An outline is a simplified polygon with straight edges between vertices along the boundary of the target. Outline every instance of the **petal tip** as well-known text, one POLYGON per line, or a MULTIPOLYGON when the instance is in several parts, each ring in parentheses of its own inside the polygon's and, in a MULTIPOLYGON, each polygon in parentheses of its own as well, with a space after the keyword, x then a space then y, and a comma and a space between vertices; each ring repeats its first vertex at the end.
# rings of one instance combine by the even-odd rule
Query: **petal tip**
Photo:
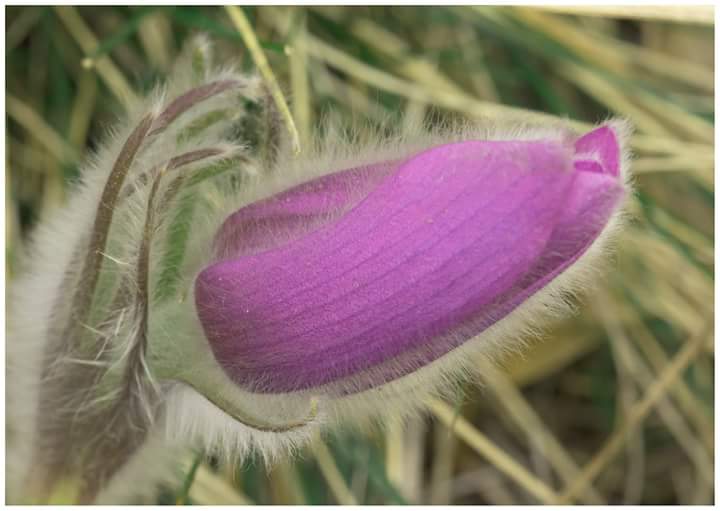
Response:
POLYGON ((631 129, 628 122, 619 119, 609 121, 580 137, 575 143, 576 158, 575 165, 576 170, 602 173, 614 176, 620 176, 622 172, 625 142, 629 136, 631 129))

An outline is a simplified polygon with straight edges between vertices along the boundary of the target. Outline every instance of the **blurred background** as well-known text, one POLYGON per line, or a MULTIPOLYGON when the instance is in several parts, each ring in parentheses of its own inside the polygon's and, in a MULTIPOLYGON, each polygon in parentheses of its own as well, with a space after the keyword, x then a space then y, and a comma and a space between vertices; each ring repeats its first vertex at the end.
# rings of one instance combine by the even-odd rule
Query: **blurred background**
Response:
MULTIPOLYGON (((185 460, 183 485, 163 488, 152 503, 227 504, 485 504, 578 503, 711 504, 714 500, 714 317, 714 16, 713 7, 260 7, 243 8, 285 93, 304 141, 321 117, 394 123, 404 115, 430 125, 450 119, 514 117, 533 121, 555 116, 573 119, 579 129, 615 114, 629 118, 637 128, 632 140, 637 191, 631 205, 632 217, 610 271, 596 292, 584 298, 577 316, 554 326, 522 356, 508 360, 503 371, 489 368, 482 387, 468 386, 455 402, 432 402, 427 417, 364 435, 341 432, 302 451, 298 457, 268 469, 258 458, 228 467, 199 455, 185 460)), ((6 7, 6 275, 12 280, 26 238, 41 217, 61 206, 86 151, 93 148, 131 97, 143 93, 165 75, 186 38, 204 31, 216 41, 217 62, 235 61, 250 71, 255 65, 223 7, 6 7)))

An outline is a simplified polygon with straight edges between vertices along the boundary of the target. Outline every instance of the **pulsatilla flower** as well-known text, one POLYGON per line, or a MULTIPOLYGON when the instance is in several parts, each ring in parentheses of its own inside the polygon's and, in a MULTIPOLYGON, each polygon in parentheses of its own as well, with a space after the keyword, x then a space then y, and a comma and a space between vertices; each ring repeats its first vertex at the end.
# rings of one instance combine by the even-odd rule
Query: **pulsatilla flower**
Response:
POLYGON ((580 260, 610 222, 626 191, 620 174, 620 144, 615 129, 605 125, 579 138, 502 141, 472 140, 438 145, 394 161, 385 161, 334 173, 239 209, 224 222, 215 240, 215 260, 197 276, 194 297, 203 329, 218 362, 237 385, 256 392, 277 393, 314 389, 348 394, 386 384, 436 360, 470 340, 483 344, 482 332, 501 323, 536 294, 541 293, 580 260))
POLYGON ((8 480, 11 500, 48 502, 60 495, 73 502, 118 502, 137 498, 159 481, 174 477, 175 458, 189 447, 201 446, 223 456, 243 456, 253 449, 272 459, 337 423, 355 424, 420 410, 425 399, 477 374, 479 357, 494 360, 503 351, 518 349, 547 317, 569 312, 568 297, 594 281, 629 194, 625 124, 614 120, 581 135, 557 122, 541 126, 487 123, 429 132, 419 129, 351 143, 330 128, 298 157, 292 154, 268 93, 256 78, 212 67, 208 43, 201 38, 189 46, 166 85, 134 108, 83 172, 83 180, 64 209, 42 224, 26 259, 27 272, 12 284, 8 317, 8 480))

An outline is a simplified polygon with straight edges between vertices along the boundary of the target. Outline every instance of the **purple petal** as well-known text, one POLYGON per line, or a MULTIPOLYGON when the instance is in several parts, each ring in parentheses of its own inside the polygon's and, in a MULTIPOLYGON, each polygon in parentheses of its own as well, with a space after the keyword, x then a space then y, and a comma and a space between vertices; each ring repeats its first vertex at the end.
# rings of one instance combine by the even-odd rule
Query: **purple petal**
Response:
POLYGON ((578 160, 572 148, 555 141, 514 142, 471 141, 435 147, 408 159, 333 174, 246 207, 229 217, 217 238, 218 261, 203 271, 196 281, 196 302, 200 319, 217 360, 238 385, 257 391, 284 392, 313 387, 357 375, 392 361, 391 368, 361 385, 371 386, 399 376, 437 358, 502 318, 571 264, 588 247, 604 227, 623 193, 610 157, 615 134, 608 130, 613 140, 602 134, 579 138, 578 160), (584 154, 590 154, 598 168, 583 169, 584 154))
POLYGON ((617 176, 620 169, 620 148, 615 134, 609 126, 604 126, 590 132, 578 139, 575 143, 575 149, 577 154, 575 164, 576 170, 583 170, 595 172, 602 172, 617 176))
POLYGON ((296 238, 323 224, 340 217, 364 197, 387 175, 396 168, 395 162, 387 162, 367 167, 362 167, 333 174, 305 183, 265 200, 259 201, 237 211, 225 221, 216 238, 215 255, 218 260, 235 257, 261 251, 296 238))

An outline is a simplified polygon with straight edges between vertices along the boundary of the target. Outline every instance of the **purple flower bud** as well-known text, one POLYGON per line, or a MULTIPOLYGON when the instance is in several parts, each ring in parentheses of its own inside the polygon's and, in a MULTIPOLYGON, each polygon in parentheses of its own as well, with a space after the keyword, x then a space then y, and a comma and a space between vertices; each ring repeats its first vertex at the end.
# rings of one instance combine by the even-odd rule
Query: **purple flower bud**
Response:
POLYGON ((615 130, 605 125, 577 139, 561 138, 518 141, 468 141, 439 145, 397 161, 388 161, 334 173, 239 209, 224 222, 215 239, 215 261, 198 275, 194 288, 199 319, 217 360, 236 385, 255 392, 280 393, 333 385, 360 390, 375 387, 427 365, 467 341, 483 342, 482 332, 497 323, 573 265, 606 229, 627 191, 620 170, 623 156, 615 130))

